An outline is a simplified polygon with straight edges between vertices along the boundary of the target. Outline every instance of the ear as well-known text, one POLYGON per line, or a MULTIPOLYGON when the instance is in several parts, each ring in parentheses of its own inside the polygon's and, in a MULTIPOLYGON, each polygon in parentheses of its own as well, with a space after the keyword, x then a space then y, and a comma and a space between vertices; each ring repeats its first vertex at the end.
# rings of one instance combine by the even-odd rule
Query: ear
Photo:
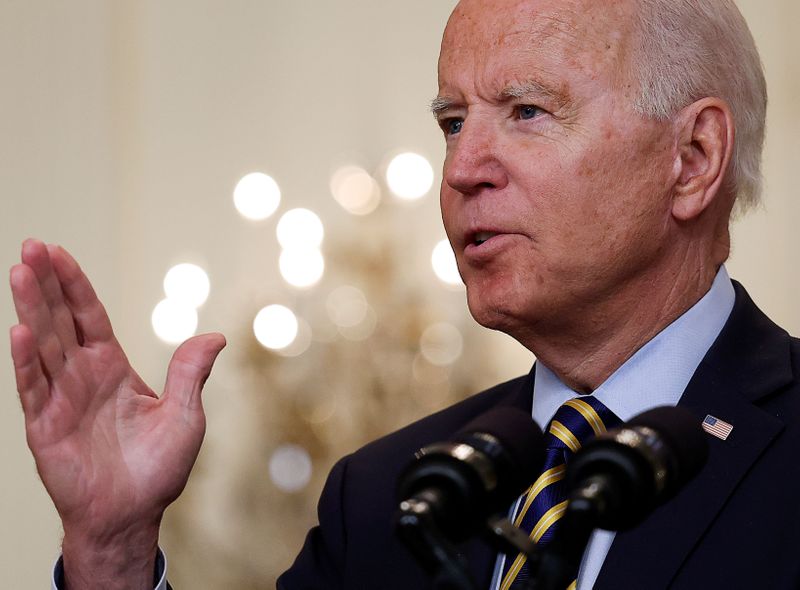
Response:
POLYGON ((680 126, 677 146, 676 171, 672 209, 673 216, 681 221, 685 221, 698 217, 713 203, 718 194, 726 176, 733 150, 735 131, 732 114, 726 102, 717 98, 705 98, 685 108, 678 116, 677 122, 680 126))

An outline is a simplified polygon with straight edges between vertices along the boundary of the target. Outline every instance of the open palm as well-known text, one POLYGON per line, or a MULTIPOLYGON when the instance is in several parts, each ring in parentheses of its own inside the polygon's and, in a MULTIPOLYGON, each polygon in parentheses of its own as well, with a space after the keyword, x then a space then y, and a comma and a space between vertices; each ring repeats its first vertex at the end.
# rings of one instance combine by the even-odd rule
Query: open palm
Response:
POLYGON ((217 355, 226 342, 220 334, 201 335, 186 342, 175 352, 169 368, 164 394, 160 399, 137 375, 114 336, 108 316, 80 267, 64 249, 30 240, 23 245, 22 263, 11 269, 11 285, 19 322, 11 331, 11 346, 19 392, 25 416, 27 439, 43 481, 61 516, 66 531, 77 530, 83 538, 106 538, 139 525, 157 525, 165 508, 181 493, 196 458, 206 428, 200 393, 217 355))

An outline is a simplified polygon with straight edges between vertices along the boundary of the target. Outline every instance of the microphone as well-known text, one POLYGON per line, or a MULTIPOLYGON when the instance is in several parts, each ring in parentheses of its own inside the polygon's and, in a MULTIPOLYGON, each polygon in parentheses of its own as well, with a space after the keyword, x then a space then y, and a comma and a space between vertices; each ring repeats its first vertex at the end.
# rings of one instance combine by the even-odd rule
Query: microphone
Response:
POLYGON ((562 590, 576 577, 584 550, 594 529, 623 530, 632 528, 644 520, 650 512, 670 498, 702 469, 708 457, 708 444, 698 419, 685 409, 676 407, 660 407, 642 413, 623 426, 609 431, 586 442, 568 463, 566 478, 569 501, 553 540, 535 559, 536 576, 529 585, 530 590, 562 590))
POLYGON ((542 433, 529 413, 516 408, 501 407, 489 411, 466 425, 449 441, 431 444, 416 452, 416 460, 406 467, 398 480, 398 495, 401 513, 425 511, 438 529, 451 540, 459 542, 485 527, 487 518, 507 509, 510 504, 536 477, 543 461, 542 433))
POLYGON ((656 507, 670 498, 702 469, 708 457, 708 444, 698 419, 685 409, 678 407, 659 407, 640 414, 625 425, 598 436, 586 443, 569 463, 567 471, 567 487, 573 492, 570 504, 573 511, 581 509, 580 502, 589 502, 594 513, 595 527, 611 530, 625 530, 636 526, 656 507))

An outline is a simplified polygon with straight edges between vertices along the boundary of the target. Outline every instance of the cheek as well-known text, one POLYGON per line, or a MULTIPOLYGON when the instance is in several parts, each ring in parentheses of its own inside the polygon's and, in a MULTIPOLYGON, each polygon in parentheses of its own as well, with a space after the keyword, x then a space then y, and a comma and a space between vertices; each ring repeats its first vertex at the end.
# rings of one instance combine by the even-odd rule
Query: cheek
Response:
POLYGON ((440 211, 445 231, 452 244, 454 236, 452 234, 457 216, 457 209, 460 197, 442 181, 440 189, 440 211))
POLYGON ((598 189, 607 181, 602 178, 603 168, 600 162, 583 154, 579 156, 567 150, 559 150, 557 155, 542 153, 539 157, 532 159, 533 163, 520 172, 526 200, 526 214, 530 216, 530 225, 535 241, 550 252, 557 251, 571 242, 586 240, 589 236, 585 229, 595 224, 603 213, 602 201, 606 200, 598 189))
POLYGON ((580 275, 601 273, 635 255, 652 240, 654 232, 661 232, 668 214, 668 201, 659 190, 661 183, 659 167, 635 154, 634 148, 620 149, 626 143, 611 131, 593 149, 580 152, 564 152, 563 157, 548 164, 543 159, 537 167, 538 184, 535 188, 539 197, 531 204, 538 247, 542 253, 548 274, 556 274, 573 281, 580 275))
POLYGON ((611 146, 601 154, 593 153, 577 166, 575 177, 576 186, 586 186, 586 192, 578 207, 581 220, 582 244, 576 245, 601 268, 623 264, 633 264, 634 260, 650 258, 663 241, 670 216, 670 198, 668 178, 670 171, 669 161, 658 154, 637 145, 620 150, 621 142, 615 149, 611 146))

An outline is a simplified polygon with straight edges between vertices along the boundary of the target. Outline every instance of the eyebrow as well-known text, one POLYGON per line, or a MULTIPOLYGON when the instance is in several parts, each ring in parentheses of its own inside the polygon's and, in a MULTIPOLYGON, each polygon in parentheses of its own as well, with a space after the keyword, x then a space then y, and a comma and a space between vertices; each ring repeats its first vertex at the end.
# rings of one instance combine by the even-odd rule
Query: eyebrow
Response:
MULTIPOLYGON (((568 94, 557 91, 536 81, 531 80, 520 84, 506 86, 498 95, 498 99, 502 102, 506 102, 513 99, 521 99, 533 96, 545 96, 554 100, 561 106, 569 102, 568 94)), ((437 118, 443 112, 451 108, 457 101, 451 98, 444 96, 438 96, 430 102, 429 107, 432 114, 437 118)))
POLYGON ((569 101, 565 93, 557 91, 536 81, 530 80, 518 85, 510 85, 504 88, 499 94, 500 100, 507 101, 513 99, 520 99, 536 95, 545 96, 554 100, 560 105, 562 105, 569 101))
POLYGON ((451 98, 440 96, 435 97, 437 98, 432 99, 430 103, 429 108, 434 117, 438 117, 441 113, 451 108, 455 101, 451 98))

